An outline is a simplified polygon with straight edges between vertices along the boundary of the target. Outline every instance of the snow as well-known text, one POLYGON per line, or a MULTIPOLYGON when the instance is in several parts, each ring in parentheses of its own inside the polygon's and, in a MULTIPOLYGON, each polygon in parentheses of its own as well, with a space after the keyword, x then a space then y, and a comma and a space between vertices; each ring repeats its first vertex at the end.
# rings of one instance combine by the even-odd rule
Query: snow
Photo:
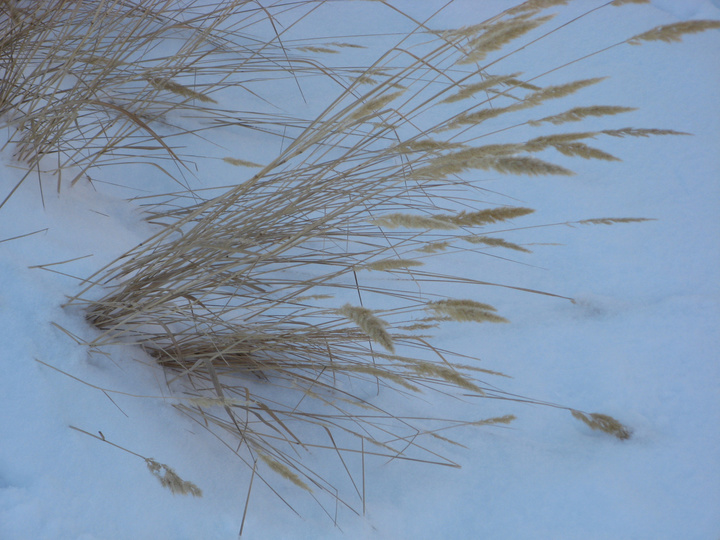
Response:
MULTIPOLYGON (((531 225, 605 217, 650 217, 658 220, 639 224, 536 228, 507 233, 506 240, 539 244, 513 262, 489 257, 447 260, 483 280, 548 291, 577 299, 575 303, 488 286, 472 294, 496 306, 513 324, 472 328, 457 322, 440 335, 439 345, 482 357, 484 366, 513 376, 491 381, 507 392, 614 416, 634 429, 632 439, 623 442, 592 431, 561 409, 473 398, 409 402, 398 396, 383 396, 384 402, 423 412, 437 408, 449 417, 518 415, 511 426, 461 430, 452 434, 467 447, 442 446, 442 454, 463 465, 458 469, 367 459, 365 465, 366 513, 360 517, 342 509, 335 524, 311 499, 278 482, 299 516, 261 484, 253 485, 243 539, 358 538, 459 538, 706 539, 720 536, 720 381, 719 348, 720 182, 719 30, 683 38, 683 43, 619 47, 563 70, 561 79, 608 75, 611 79, 582 92, 582 101, 640 107, 611 126, 661 127, 691 132, 694 136, 602 141, 600 147, 623 158, 621 163, 567 161, 577 177, 528 178, 489 176, 481 183, 494 203, 514 202, 536 208, 531 225)), ((55 190, 53 177, 43 184, 43 205, 36 180, 26 181, 0 211, 0 362, 4 370, 0 382, 0 534, 1 539, 237 539, 251 472, 228 450, 173 408, 162 371, 131 346, 107 347, 108 356, 92 354, 80 343, 97 335, 79 309, 60 306, 78 290, 78 282, 153 233, 123 189, 99 183, 55 190), (141 458, 74 430, 70 424, 170 467, 203 489, 202 499, 172 495, 150 474, 141 458)), ((602 10, 548 42, 509 61, 541 70, 548 58, 614 43, 653 26, 693 18, 720 19, 718 2, 653 0, 653 4, 602 10)), ((334 18, 331 5, 316 14, 315 33, 347 35, 371 23, 369 3, 356 2, 352 18, 334 18)), ((511 3, 462 1, 437 16, 439 27, 468 23, 511 3)), ((6 147, 1 156, 2 197, 24 174, 6 147)), ((203 163, 205 177, 228 184, 236 170, 219 161, 203 163)), ((430 15, 442 2, 396 4, 421 17, 430 15)), ((567 7, 567 18, 604 2, 579 1, 567 7)), ((122 179, 117 171, 103 175, 123 185, 137 187, 135 170, 122 179)), ((152 177, 144 187, 161 193, 164 181, 152 177)), ((388 16, 381 29, 392 29, 395 20, 388 16)))

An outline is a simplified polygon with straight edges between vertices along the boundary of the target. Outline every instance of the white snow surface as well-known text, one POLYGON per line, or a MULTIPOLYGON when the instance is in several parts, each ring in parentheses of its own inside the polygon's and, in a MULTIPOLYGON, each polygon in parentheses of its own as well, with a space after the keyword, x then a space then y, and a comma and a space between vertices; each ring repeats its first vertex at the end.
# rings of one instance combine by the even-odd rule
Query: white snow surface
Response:
MULTIPOLYGON (((490 381, 508 392, 614 416, 633 429, 633 438, 624 442, 593 431, 560 409, 502 401, 441 399, 429 395, 414 404, 397 395, 379 396, 385 406, 441 410, 446 417, 518 415, 510 426, 462 430, 452 433, 465 447, 439 446, 439 451, 463 466, 457 469, 401 461, 365 460, 366 512, 362 516, 343 509, 328 516, 312 499, 278 482, 297 514, 260 483, 253 485, 243 539, 669 539, 706 540, 720 538, 720 279, 720 150, 720 30, 685 37, 682 43, 618 47, 554 74, 564 80, 607 75, 609 80, 581 92, 587 103, 637 106, 612 126, 657 127, 689 132, 694 136, 603 140, 598 146, 624 159, 619 163, 567 161, 577 176, 528 178, 487 175, 481 186, 498 193, 492 202, 528 205, 537 211, 526 224, 537 225, 600 217, 650 217, 658 220, 629 225, 535 228, 513 233, 507 240, 538 244, 511 261, 479 256, 452 259, 452 264, 482 280, 553 292, 577 302, 495 288, 447 291, 488 301, 513 322, 508 325, 450 325, 438 337, 439 345, 483 358, 483 366, 514 377, 490 381)), ((168 394, 163 371, 141 361, 145 354, 131 347, 113 346, 106 356, 92 355, 68 334, 87 341, 95 334, 79 310, 60 307, 78 289, 79 281, 149 236, 153 230, 124 190, 101 183, 64 186, 58 194, 50 177, 43 182, 43 206, 37 180, 26 181, 0 212, 0 241, 40 230, 34 235, 0 242, 0 540, 237 539, 251 473, 223 445, 158 397, 168 394), (141 459, 69 428, 71 424, 169 466, 204 490, 202 499, 173 495, 154 479, 141 459)), ((512 60, 528 73, 563 53, 572 58, 655 26, 692 18, 720 19, 720 8, 710 0, 653 0, 652 4, 600 10, 512 60)), ((377 4, 354 1, 343 6, 331 2, 309 22, 316 34, 344 35, 394 27, 394 19, 376 20, 377 4)), ((470 24, 513 2, 461 0, 434 18, 437 27, 470 24)), ((139 170, 96 172, 97 176, 123 185, 163 192, 162 178, 136 182, 139 170)), ((0 194, 3 198, 24 173, 7 146, 0 157, 0 194)), ((197 177, 232 183, 237 169, 207 159, 197 177)), ((429 1, 394 3, 421 17, 445 3, 429 1)), ((566 17, 605 3, 580 0, 567 7, 566 17)))

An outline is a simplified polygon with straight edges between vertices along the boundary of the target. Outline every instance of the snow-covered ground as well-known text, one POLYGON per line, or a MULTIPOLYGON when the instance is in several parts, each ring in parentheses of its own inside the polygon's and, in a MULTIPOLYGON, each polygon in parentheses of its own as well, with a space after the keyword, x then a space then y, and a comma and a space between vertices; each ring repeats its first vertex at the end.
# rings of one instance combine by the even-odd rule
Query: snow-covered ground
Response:
MULTIPOLYGON (((582 92, 583 103, 639 106, 611 126, 657 127, 689 132, 694 136, 604 140, 600 147, 624 159, 621 163, 568 161, 577 176, 528 178, 487 175, 481 186, 496 193, 489 202, 520 204, 537 209, 525 226, 607 217, 651 217, 658 221, 624 225, 531 228, 506 234, 504 239, 532 245, 533 253, 514 256, 514 262, 488 257, 439 259, 469 270, 477 279, 548 291, 576 299, 576 303, 497 288, 476 289, 472 295, 496 306, 512 325, 448 326, 438 340, 441 346, 481 357, 484 366, 513 376, 491 381, 505 391, 616 417, 634 430, 631 440, 622 441, 591 431, 563 409, 472 398, 411 404, 396 396, 381 396, 385 403, 424 410, 437 407, 448 417, 518 415, 511 425, 453 432, 464 447, 442 446, 442 453, 463 466, 459 469, 367 459, 365 465, 366 515, 340 510, 336 521, 296 489, 280 487, 299 516, 260 483, 252 487, 243 539, 363 538, 422 539, 716 539, 720 537, 720 279, 720 151, 720 31, 712 30, 673 44, 656 43, 619 47, 563 70, 564 80, 607 75, 610 79, 582 92)), ((36 180, 25 182, 0 213, 0 539, 237 539, 251 474, 226 448, 160 398, 167 393, 162 371, 139 361, 143 353, 130 347, 112 347, 107 357, 92 355, 71 337, 88 340, 94 335, 79 311, 60 307, 79 288, 77 282, 149 236, 153 230, 120 188, 80 183, 57 194, 48 178, 42 205, 36 180), (142 459, 72 429, 70 424, 172 468, 204 490, 202 499, 172 495, 149 473, 142 459)), ((511 60, 508 68, 532 72, 565 55, 569 60, 657 25, 689 19, 720 19, 720 7, 712 0, 653 0, 651 4, 601 10, 511 60)), ((352 18, 337 19, 332 2, 310 20, 316 34, 343 35, 392 30, 395 19, 372 21, 370 2, 352 4, 352 18)), ((469 24, 511 5, 509 1, 458 0, 436 18, 436 27, 469 24)), ((0 157, 0 197, 23 176, 8 146, 0 157)), ((227 177, 236 170, 219 162, 203 164, 202 176, 227 177)), ((419 17, 444 2, 396 2, 419 17)), ((566 18, 604 3, 582 0, 567 7, 566 18)), ((115 170, 103 178, 137 188, 139 184, 115 170)), ((150 178, 145 188, 159 192, 175 188, 150 178)))

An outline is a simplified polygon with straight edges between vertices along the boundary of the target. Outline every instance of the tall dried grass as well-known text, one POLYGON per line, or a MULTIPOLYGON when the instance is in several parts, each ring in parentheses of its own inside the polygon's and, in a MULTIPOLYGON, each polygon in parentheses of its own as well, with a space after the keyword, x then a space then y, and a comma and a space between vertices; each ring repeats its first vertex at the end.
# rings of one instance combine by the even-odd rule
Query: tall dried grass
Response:
MULTIPOLYGON (((16 130, 17 155, 36 167, 50 155, 57 157, 57 172, 72 165, 75 180, 90 167, 142 159, 157 167, 167 158, 181 170, 183 162, 170 140, 151 127, 179 109, 212 120, 213 129, 237 126, 237 113, 214 106, 240 69, 253 72, 314 70, 347 83, 316 118, 284 124, 291 143, 248 180, 209 197, 186 189, 145 201, 148 218, 163 230, 91 277, 70 303, 84 305, 89 321, 104 333, 90 345, 100 347, 121 341, 138 344, 173 374, 171 388, 183 399, 176 408, 214 433, 263 480, 268 469, 309 492, 325 492, 349 507, 354 507, 320 471, 304 466, 304 455, 321 449, 330 451, 346 468, 347 455, 377 455, 454 465, 437 454, 431 443, 448 427, 508 423, 511 417, 467 421, 411 419, 373 404, 365 389, 387 389, 410 393, 439 391, 509 398, 477 377, 501 375, 435 346, 427 333, 450 321, 507 322, 493 307, 473 299, 444 298, 432 293, 433 281, 494 285, 463 276, 437 274, 422 268, 422 261, 468 243, 485 248, 529 251, 492 233, 491 224, 519 220, 533 211, 517 207, 486 208, 469 202, 478 170, 525 175, 572 175, 571 171, 544 158, 551 152, 587 159, 616 160, 611 154, 586 143, 597 138, 679 134, 671 130, 627 128, 539 135, 526 140, 482 143, 491 135, 511 135, 511 127, 561 126, 591 117, 614 116, 633 109, 622 106, 586 106, 547 116, 538 108, 550 100, 561 99, 602 81, 599 77, 540 87, 541 73, 528 80, 520 73, 501 73, 502 59, 539 38, 533 32, 552 23, 545 9, 567 2, 530 0, 477 25, 455 30, 431 31, 423 24, 362 72, 333 71, 306 57, 343 48, 309 44, 294 52, 275 38, 251 46, 239 30, 267 11, 247 2, 221 2, 193 13, 160 0, 140 3, 24 2, 1 4, 6 28, 0 43, 5 74, 0 92, 0 114, 16 130), (387 272, 414 285, 387 287, 376 272, 387 272)), ((672 42, 685 33, 720 27, 714 20, 667 26, 628 39, 625 44, 662 39, 672 42)), ((567 409, 591 426, 627 439, 630 431, 610 417, 567 409)), ((582 223, 612 224, 633 218, 600 218, 582 223)), ((176 126, 178 141, 199 131, 176 126)), ((239 165, 257 165, 241 159, 227 158, 239 165)))
MULTIPOLYGON (((246 89, 247 83, 237 75, 247 71, 258 77, 293 76, 305 69, 322 71, 322 66, 310 58, 295 58, 291 65, 279 35, 262 43, 241 32, 273 17, 265 7, 243 0, 169 2, 165 0, 124 1, 24 0, 0 2, 0 127, 10 130, 14 156, 31 170, 56 174, 58 191, 61 187, 63 171, 71 174, 67 184, 75 184, 94 167, 138 163, 161 169, 187 188, 185 177, 192 173, 182 149, 194 137, 200 137, 212 120, 241 122, 257 129, 255 118, 240 111, 213 107, 215 93, 232 87, 246 89), (196 119, 191 128, 176 123, 179 115, 196 119)), ((298 21, 314 8, 300 3, 281 7, 282 12, 298 12, 298 21)), ((260 123, 265 129, 275 121, 265 116, 260 123)), ((0 203, 4 205, 20 184, 0 203)))

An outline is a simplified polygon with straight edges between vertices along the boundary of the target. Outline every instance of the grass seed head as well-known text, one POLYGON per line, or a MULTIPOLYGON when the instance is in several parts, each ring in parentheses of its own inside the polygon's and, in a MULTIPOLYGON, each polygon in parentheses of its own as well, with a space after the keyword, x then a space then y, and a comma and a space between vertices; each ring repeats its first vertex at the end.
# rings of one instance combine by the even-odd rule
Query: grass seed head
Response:
POLYGON ((445 299, 447 300, 432 301, 427 304, 428 309, 432 310, 437 314, 446 316, 455 321, 466 322, 482 322, 507 323, 510 321, 494 313, 497 311, 493 306, 467 299, 445 299))
POLYGON ((195 497, 202 497, 202 490, 193 483, 182 479, 175 472, 172 468, 164 464, 159 463, 151 458, 147 458, 146 463, 149 470, 160 482, 162 486, 170 490, 173 494, 188 495, 195 497))
POLYGON ((604 414, 596 413, 586 414, 576 410, 571 410, 572 416, 581 421, 594 430, 598 430, 616 437, 621 440, 626 440, 631 437, 632 431, 614 418, 604 414))
POLYGON ((392 338, 386 329, 388 323, 374 315, 372 311, 363 307, 352 306, 347 304, 338 311, 343 316, 351 320, 360 327, 371 340, 381 345, 390 352, 394 354, 395 350, 392 338))

